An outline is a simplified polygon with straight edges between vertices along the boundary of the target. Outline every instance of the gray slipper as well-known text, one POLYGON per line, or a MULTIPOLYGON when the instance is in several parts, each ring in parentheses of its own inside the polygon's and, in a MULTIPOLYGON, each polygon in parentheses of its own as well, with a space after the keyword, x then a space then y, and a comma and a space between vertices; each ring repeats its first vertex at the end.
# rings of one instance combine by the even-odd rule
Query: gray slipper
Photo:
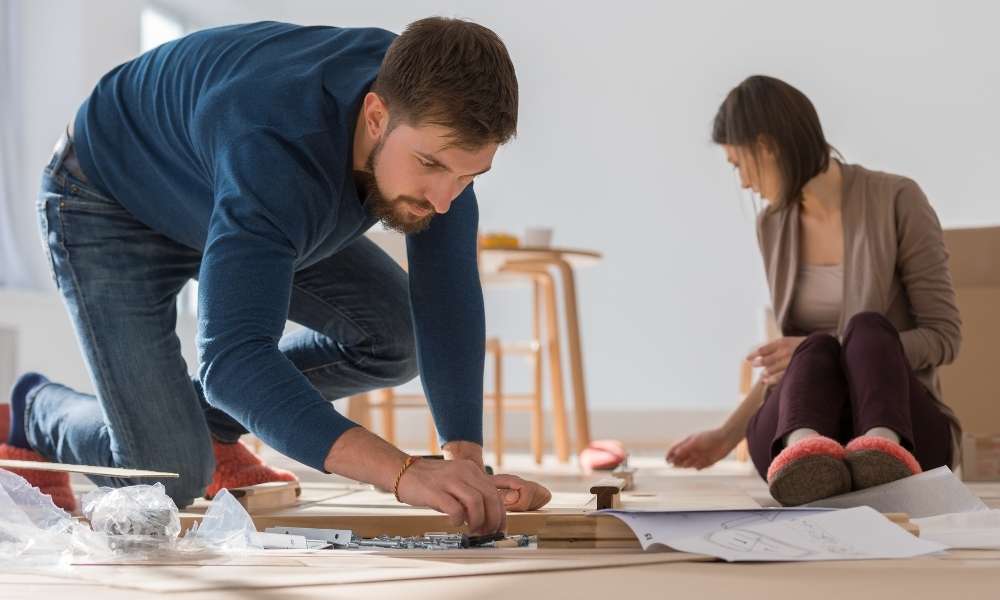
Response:
POLYGON ((853 489, 858 490, 884 484, 922 472, 918 461, 911 453, 900 445, 890 440, 874 436, 860 436, 847 444, 845 461, 850 471, 853 483, 853 489))
POLYGON ((784 506, 797 506, 851 491, 851 473, 843 460, 825 454, 815 454, 796 459, 786 465, 772 477, 769 483, 769 490, 773 498, 784 506))

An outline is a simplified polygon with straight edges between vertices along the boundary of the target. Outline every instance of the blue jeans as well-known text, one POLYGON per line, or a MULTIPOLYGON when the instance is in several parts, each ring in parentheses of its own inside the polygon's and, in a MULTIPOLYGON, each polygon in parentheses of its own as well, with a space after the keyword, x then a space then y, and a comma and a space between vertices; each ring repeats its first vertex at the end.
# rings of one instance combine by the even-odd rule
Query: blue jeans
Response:
MULTIPOLYGON (((43 174, 38 204, 39 225, 53 275, 71 319, 97 395, 83 394, 55 382, 41 387, 26 402, 27 441, 46 458, 62 463, 149 469, 179 473, 181 478, 162 480, 170 497, 182 508, 203 494, 215 471, 211 438, 233 443, 247 430, 225 413, 208 405, 198 380, 189 374, 176 333, 176 295, 198 273, 202 252, 177 243, 137 221, 121 204, 90 186, 73 161, 72 142, 63 139, 43 174)), ((363 236, 336 254, 295 274, 288 319, 305 327, 281 339, 280 350, 329 400, 410 381, 418 373, 406 273, 372 242, 363 236)), ((97 484, 116 487, 153 481, 119 478, 91 477, 97 484)))

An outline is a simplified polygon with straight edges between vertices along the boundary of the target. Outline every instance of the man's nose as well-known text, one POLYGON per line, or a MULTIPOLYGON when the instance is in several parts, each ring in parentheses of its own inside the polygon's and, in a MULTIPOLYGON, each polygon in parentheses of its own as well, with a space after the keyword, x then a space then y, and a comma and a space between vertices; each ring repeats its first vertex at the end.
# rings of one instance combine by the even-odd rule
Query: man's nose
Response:
POLYGON ((456 182, 442 182, 428 190, 425 196, 426 200, 432 205, 438 214, 444 214, 448 212, 452 203, 462 190, 456 182))

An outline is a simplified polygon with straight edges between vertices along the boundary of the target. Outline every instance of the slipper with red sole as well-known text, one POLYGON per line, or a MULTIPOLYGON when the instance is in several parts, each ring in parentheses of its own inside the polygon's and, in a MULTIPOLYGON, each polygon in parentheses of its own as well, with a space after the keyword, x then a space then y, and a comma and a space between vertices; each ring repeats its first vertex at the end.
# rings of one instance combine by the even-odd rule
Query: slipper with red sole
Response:
POLYGON ((223 488, 229 489, 279 481, 298 481, 297 477, 289 471, 268 466, 246 446, 241 442, 227 444, 213 440, 213 451, 215 456, 216 464, 212 482, 206 490, 205 498, 211 499, 223 488))
POLYGON ((913 454, 897 443, 889 439, 876 436, 860 436, 851 441, 846 447, 845 461, 850 471, 853 489, 858 490, 876 486, 921 473, 922 469, 913 454))
POLYGON ((767 480, 772 497, 784 506, 797 506, 851 491, 851 475, 844 461, 845 449, 841 444, 830 438, 822 436, 816 436, 801 440, 787 447, 772 461, 767 474, 767 480))

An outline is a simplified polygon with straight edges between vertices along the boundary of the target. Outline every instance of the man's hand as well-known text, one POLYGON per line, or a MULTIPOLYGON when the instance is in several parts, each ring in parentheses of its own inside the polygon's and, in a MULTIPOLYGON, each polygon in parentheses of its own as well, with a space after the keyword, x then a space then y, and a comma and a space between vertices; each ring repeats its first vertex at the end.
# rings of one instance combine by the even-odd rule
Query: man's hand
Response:
POLYGON ((483 449, 481 445, 472 442, 464 441, 452 441, 444 444, 442 450, 446 460, 470 460, 477 463, 482 470, 484 468, 483 449))
POLYGON ((522 479, 522 478, 512 475, 501 474, 493 476, 493 482, 501 496, 504 507, 510 511, 519 512, 536 510, 542 507, 550 501, 552 496, 549 490, 540 484, 522 479))
MULTIPOLYGON (((537 483, 525 480, 517 476, 500 474, 493 476, 493 480, 505 508, 510 511, 518 512, 536 510, 548 503, 552 499, 549 490, 537 483)), ((482 446, 472 442, 462 441, 452 441, 444 445, 442 449, 446 459, 451 460, 470 460, 477 463, 482 468, 484 463, 482 446)))
POLYGON ((770 385, 778 383, 782 377, 796 348, 807 338, 804 337, 782 337, 782 338, 761 346, 749 354, 746 359, 754 367, 763 367, 762 381, 770 385))
POLYGON ((723 429, 719 428, 696 433, 673 445, 669 450, 666 456, 668 462, 679 468, 694 468, 698 470, 704 469, 714 464, 726 456, 739 442, 739 437, 728 435, 723 429))
POLYGON ((471 534, 489 534, 506 530, 506 512, 497 489, 491 477, 485 474, 481 465, 471 460, 442 460, 418 459, 401 477, 398 488, 398 494, 401 501, 416 506, 426 506, 448 515, 453 525, 468 524, 471 534))
MULTIPOLYGON (((400 479, 397 491, 402 501, 415 506, 426 506, 447 514, 455 525, 467 523, 472 534, 487 534, 505 530, 506 514, 497 488, 492 478, 485 473, 482 466, 482 449, 477 445, 464 442, 448 448, 454 453, 463 452, 472 457, 455 460, 441 460, 419 459, 407 469, 400 479)), ((407 455, 379 437, 361 427, 355 427, 343 433, 333 444, 324 463, 325 470, 359 481, 371 483, 384 490, 392 490, 398 474, 405 463, 407 455)))

